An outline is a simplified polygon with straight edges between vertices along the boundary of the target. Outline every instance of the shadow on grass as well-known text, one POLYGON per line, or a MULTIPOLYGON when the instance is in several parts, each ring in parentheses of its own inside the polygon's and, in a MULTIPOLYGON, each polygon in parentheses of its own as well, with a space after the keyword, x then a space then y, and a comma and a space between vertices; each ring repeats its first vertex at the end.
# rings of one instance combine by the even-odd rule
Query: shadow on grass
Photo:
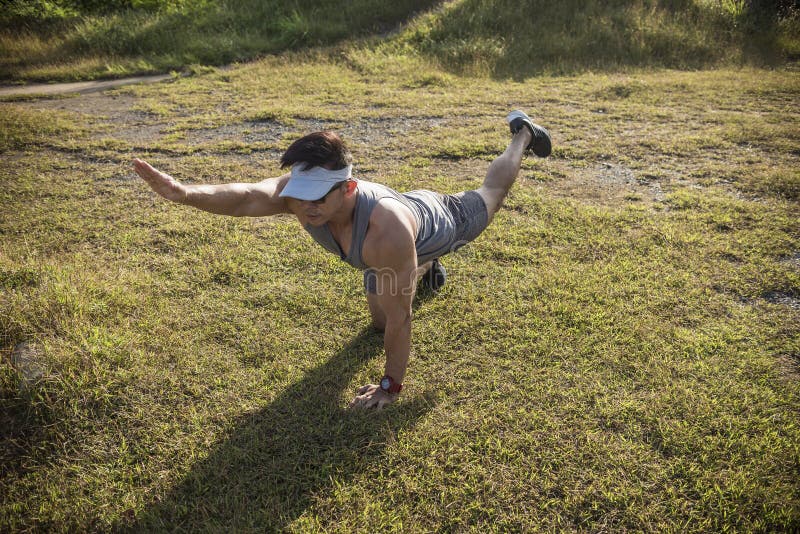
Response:
POLYGON ((211 450, 207 458, 201 460, 174 490, 140 514, 132 524, 118 525, 117 530, 144 531, 180 530, 269 531, 282 530, 312 505, 316 496, 324 496, 337 483, 348 480, 380 460, 387 445, 398 431, 411 427, 430 410, 432 405, 424 398, 402 400, 380 412, 351 410, 342 406, 341 396, 354 374, 382 350, 382 336, 366 327, 346 346, 325 363, 309 372, 301 381, 287 389, 268 407, 259 412, 245 416, 234 427, 229 437, 211 450))

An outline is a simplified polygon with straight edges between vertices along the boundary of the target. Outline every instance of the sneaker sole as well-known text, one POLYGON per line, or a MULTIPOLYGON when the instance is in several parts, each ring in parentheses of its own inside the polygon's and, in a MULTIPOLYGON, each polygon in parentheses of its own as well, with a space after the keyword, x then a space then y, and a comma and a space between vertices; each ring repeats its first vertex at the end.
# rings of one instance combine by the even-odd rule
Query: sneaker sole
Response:
POLYGON ((517 110, 512 112, 506 117, 512 134, 516 134, 522 127, 526 127, 531 131, 533 138, 530 143, 525 150, 532 150, 535 155, 542 158, 547 157, 551 154, 552 148, 551 138, 548 131, 544 128, 532 122, 530 118, 523 111, 517 110))

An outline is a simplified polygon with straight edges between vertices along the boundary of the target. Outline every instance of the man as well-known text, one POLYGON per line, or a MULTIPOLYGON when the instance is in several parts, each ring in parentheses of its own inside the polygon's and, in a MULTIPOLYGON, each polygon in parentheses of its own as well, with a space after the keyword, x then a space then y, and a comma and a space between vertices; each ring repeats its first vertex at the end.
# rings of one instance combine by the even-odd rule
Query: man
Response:
POLYGON ((262 182, 215 185, 184 185, 139 159, 134 160, 134 169, 157 193, 166 199, 222 215, 259 217, 291 212, 317 242, 349 264, 364 270, 364 282, 373 326, 384 332, 385 373, 379 384, 368 384, 359 389, 350 407, 382 407, 396 399, 402 388, 411 349, 412 302, 419 276, 434 291, 444 284, 446 274, 437 259, 474 239, 485 229, 501 205, 518 174, 525 151, 531 149, 538 157, 547 157, 552 150, 549 132, 535 124, 523 111, 513 111, 506 118, 513 136, 507 150, 489 165, 485 180, 479 189, 451 195, 443 195, 429 191, 414 191, 402 194, 380 184, 356 180, 352 177, 351 156, 337 134, 330 132, 316 132, 295 141, 281 157, 281 168, 291 167, 291 172, 262 182))

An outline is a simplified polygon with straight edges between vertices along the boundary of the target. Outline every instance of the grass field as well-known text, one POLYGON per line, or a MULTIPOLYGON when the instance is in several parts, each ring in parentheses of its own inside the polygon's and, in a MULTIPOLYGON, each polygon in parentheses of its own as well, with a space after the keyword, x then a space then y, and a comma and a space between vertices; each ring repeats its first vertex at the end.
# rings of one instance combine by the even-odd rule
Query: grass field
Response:
MULTIPOLYGON (((502 53, 489 63, 448 59, 426 43, 446 43, 449 30, 430 12, 385 41, 353 41, 322 49, 288 52, 225 68, 196 68, 193 76, 84 96, 7 98, 0 108, 0 532, 74 531, 507 532, 511 531, 790 532, 800 530, 800 81, 796 65, 682 71, 651 65, 607 63, 594 70, 556 63, 552 75, 506 80, 502 53), (356 388, 382 376, 382 337, 370 330, 361 274, 315 245, 292 218, 225 219, 158 199, 134 174, 130 161, 137 156, 187 182, 255 181, 279 174, 278 156, 294 139, 313 130, 332 129, 342 134, 355 154, 355 176, 405 190, 424 188, 450 193, 476 187, 510 137, 502 117, 513 108, 526 109, 553 133, 554 153, 546 161, 529 157, 504 207, 478 241, 443 259, 450 277, 441 294, 416 298, 412 358, 401 400, 379 413, 347 410, 356 388)), ((445 9, 480 8, 466 1, 445 9)))
POLYGON ((798 381, 799 271, 798 76, 791 70, 722 70, 540 78, 517 83, 458 77, 406 60, 355 49, 337 63, 312 54, 286 56, 162 84, 74 98, 11 101, 2 104, 2 219, 0 223, 2 462, 0 529, 66 531, 120 529, 351 531, 397 528, 408 531, 516 530, 789 531, 800 527, 798 491, 800 386, 798 381), (128 161, 140 155, 186 181, 252 181, 277 174, 277 156, 297 135, 323 127, 339 130, 355 150, 357 175, 398 187, 457 191, 479 185, 488 163, 508 141, 503 114, 514 106, 530 110, 553 132, 556 149, 549 160, 528 159, 504 210, 477 243, 444 260, 451 279, 441 294, 416 305, 412 362, 402 400, 380 414, 347 411, 354 389, 382 373, 381 337, 369 332, 360 274, 318 248, 291 219, 227 219, 167 204, 135 179, 128 161), (12 349, 25 341, 42 378, 26 381, 10 362, 12 349))
POLYGON ((695 69, 716 66, 775 66, 800 57, 800 4, 795 0, 641 0, 607 1, 565 0, 555 3, 543 0, 380 1, 376 0, 107 0, 8 0, 0 15, 0 80, 17 83, 36 81, 69 81, 159 72, 195 70, 203 66, 217 66, 311 46, 342 44, 347 48, 356 39, 401 55, 418 55, 452 73, 522 79, 532 75, 649 68, 695 69))

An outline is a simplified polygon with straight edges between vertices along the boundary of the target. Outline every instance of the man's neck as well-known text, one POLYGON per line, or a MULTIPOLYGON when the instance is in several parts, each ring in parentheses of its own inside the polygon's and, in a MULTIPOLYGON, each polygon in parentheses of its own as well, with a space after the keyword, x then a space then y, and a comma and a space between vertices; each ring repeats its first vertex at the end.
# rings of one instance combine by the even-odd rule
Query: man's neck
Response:
POLYGON ((348 198, 346 198, 340 210, 329 220, 328 224, 332 231, 340 230, 351 226, 354 218, 355 207, 357 195, 357 193, 348 198))

